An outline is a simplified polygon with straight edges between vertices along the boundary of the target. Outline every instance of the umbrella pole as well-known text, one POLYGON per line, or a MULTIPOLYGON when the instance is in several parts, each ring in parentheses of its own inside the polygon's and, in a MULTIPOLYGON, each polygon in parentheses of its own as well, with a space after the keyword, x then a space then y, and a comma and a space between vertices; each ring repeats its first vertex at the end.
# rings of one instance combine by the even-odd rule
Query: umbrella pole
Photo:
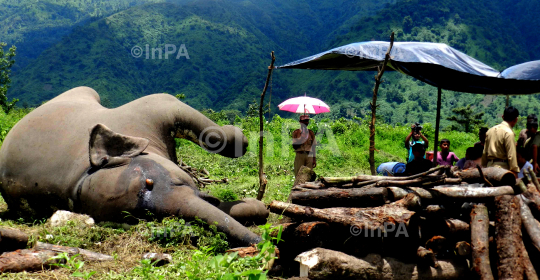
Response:
POLYGON ((438 141, 439 135, 440 116, 441 104, 441 100, 442 90, 439 86, 438 90, 437 105, 436 121, 435 134, 434 150, 433 165, 434 166, 438 165, 437 164, 437 159, 438 147, 439 139, 438 141))
POLYGON ((375 76, 375 84, 373 92, 373 97, 371 105, 372 117, 370 125, 370 139, 369 158, 369 162, 372 175, 376 175, 375 160, 374 161, 375 143, 375 128, 376 112, 377 104, 376 106, 377 99, 378 89, 387 64, 390 58, 390 53, 393 46, 394 38, 394 31, 391 35, 390 46, 386 54, 384 61, 382 65, 379 69, 377 76, 375 76))
POLYGON ((258 200, 262 200, 266 189, 267 181, 264 177, 263 168, 264 168, 263 159, 263 150, 264 128, 263 115, 264 97, 270 81, 275 59, 274 53, 272 50, 271 55, 271 64, 268 68, 268 72, 266 82, 263 91, 261 95, 261 99, 259 109, 260 130, 259 147, 259 180, 260 184, 259 191, 257 197, 258 200))

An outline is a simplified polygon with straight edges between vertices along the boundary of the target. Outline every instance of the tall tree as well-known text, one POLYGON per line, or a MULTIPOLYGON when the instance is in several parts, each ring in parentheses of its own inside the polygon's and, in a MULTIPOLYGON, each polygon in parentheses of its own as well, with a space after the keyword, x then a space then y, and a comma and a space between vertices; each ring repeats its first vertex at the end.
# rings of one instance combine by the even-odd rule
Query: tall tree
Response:
POLYGON ((470 104, 465 107, 460 107, 452 109, 452 112, 456 115, 446 118, 450 121, 456 122, 459 126, 453 125, 452 128, 459 128, 460 125, 466 132, 471 132, 473 128, 477 125, 483 124, 484 123, 482 119, 484 112, 477 113, 475 114, 470 104))
POLYGON ((14 107, 18 99, 14 99, 10 102, 8 101, 7 94, 7 90, 9 89, 11 81, 10 78, 11 68, 15 62, 14 58, 16 49, 16 47, 12 46, 7 53, 4 53, 4 48, 6 45, 6 43, 0 42, 0 105, 5 113, 8 114, 10 110, 14 107))

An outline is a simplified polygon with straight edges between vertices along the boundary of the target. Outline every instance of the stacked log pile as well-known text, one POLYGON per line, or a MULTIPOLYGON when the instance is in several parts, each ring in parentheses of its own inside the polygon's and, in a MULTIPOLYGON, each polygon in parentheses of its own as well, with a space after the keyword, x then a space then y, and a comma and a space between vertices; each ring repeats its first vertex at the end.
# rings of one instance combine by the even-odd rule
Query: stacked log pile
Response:
POLYGON ((294 186, 287 202, 273 201, 269 207, 271 212, 289 217, 291 221, 283 224, 282 238, 285 242, 279 244, 280 258, 275 264, 284 275, 306 276, 310 279, 538 279, 537 272, 540 268, 540 205, 540 185, 532 172, 526 174, 525 180, 517 180, 512 173, 500 168, 480 168, 457 171, 448 167, 441 166, 424 173, 408 177, 359 176, 342 178, 321 178, 316 182, 304 182, 294 186))

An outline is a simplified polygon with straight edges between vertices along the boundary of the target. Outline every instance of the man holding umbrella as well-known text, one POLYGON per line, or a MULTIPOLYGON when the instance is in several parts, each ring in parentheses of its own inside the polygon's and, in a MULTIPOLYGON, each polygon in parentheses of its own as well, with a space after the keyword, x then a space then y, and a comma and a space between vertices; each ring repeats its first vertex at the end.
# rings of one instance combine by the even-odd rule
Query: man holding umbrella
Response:
POLYGON ((299 121, 301 125, 301 128, 296 130, 292 133, 293 142, 292 144, 296 154, 294 165, 294 172, 295 176, 296 176, 302 165, 311 168, 316 168, 316 144, 315 133, 307 128, 309 124, 310 119, 308 115, 301 115, 299 121))

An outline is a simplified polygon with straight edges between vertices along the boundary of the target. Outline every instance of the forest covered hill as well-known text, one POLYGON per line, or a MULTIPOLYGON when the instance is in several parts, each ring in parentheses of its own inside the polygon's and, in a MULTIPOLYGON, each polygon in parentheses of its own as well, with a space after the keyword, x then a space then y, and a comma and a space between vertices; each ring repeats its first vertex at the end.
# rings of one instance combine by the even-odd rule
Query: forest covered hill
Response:
MULTIPOLYGON (((535 15, 538 8, 534 1, 424 0, 350 1, 265 0, 253 1, 226 0, 118 1, 4 1, 0 21, 0 40, 19 46, 9 97, 21 98, 20 105, 35 106, 75 86, 84 85, 92 87, 100 93, 106 106, 117 106, 144 95, 159 92, 186 95, 186 102, 198 109, 211 108, 215 110, 228 109, 246 112, 252 102, 260 95, 270 58, 270 52, 275 51, 278 65, 352 42, 375 40, 388 40, 391 32, 395 32, 397 41, 418 41, 446 43, 499 70, 526 61, 538 59, 539 40, 534 32, 540 23, 535 15), (155 48, 164 51, 176 47, 176 52, 167 59, 149 54, 155 48), (140 46, 141 57, 133 57, 132 49, 140 46), (175 59, 181 48, 183 55, 175 59)), ((321 98, 332 106, 332 113, 321 117, 364 117, 369 111, 374 73, 363 72, 292 70, 275 70, 271 89, 273 113, 277 104, 287 98, 304 94, 321 98)), ((387 73, 380 90, 380 119, 389 123, 432 122, 435 117, 436 89, 398 73, 387 73)), ((498 122, 506 98, 444 91, 443 96, 443 116, 450 116, 453 108, 471 104, 475 110, 485 112, 484 121, 490 124, 498 122)), ((534 112, 540 103, 539 95, 511 97, 511 103, 525 115, 534 112)), ((443 128, 451 124, 443 119, 443 128)))

